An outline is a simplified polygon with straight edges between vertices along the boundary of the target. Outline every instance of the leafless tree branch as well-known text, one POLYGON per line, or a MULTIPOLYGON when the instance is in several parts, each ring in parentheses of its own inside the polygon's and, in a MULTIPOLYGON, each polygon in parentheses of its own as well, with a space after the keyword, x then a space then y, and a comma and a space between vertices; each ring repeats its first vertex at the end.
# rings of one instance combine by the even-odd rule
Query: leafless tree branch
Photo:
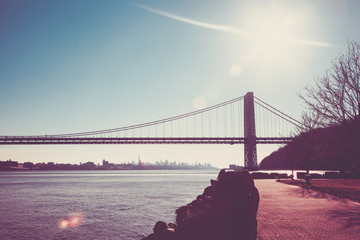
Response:
POLYGON ((300 94, 299 97, 305 102, 308 112, 303 113, 303 123, 311 128, 338 125, 347 120, 358 119, 360 118, 360 41, 348 41, 347 46, 347 51, 345 54, 341 54, 331 62, 332 66, 323 76, 316 78, 314 86, 306 86, 304 89, 306 94, 300 94))

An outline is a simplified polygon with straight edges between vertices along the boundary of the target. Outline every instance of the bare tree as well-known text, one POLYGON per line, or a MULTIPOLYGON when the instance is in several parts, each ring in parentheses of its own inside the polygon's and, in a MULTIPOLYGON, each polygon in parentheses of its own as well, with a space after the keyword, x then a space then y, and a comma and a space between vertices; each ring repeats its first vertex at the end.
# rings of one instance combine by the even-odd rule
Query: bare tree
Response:
POLYGON ((304 111, 302 114, 300 122, 301 122, 301 125, 298 125, 294 133, 293 137, 300 135, 301 133, 308 132, 321 126, 322 121, 318 115, 313 111, 304 111))
POLYGON ((309 111, 303 115, 303 120, 307 123, 309 127, 323 127, 340 124, 347 120, 358 119, 360 118, 360 41, 348 41, 347 47, 347 51, 345 54, 341 54, 331 62, 332 66, 323 76, 315 79, 315 86, 309 86, 305 87, 306 94, 300 96, 306 104, 309 111))

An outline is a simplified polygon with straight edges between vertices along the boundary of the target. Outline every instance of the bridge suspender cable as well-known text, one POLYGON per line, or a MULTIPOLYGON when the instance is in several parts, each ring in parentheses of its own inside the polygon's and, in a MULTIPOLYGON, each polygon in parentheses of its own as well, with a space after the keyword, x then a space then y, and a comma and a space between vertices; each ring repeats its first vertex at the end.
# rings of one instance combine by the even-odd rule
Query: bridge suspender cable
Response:
POLYGON ((235 98, 231 100, 202 109, 188 113, 172 117, 146 123, 134 125, 118 128, 103 130, 76 133, 64 134, 49 135, 47 136, 62 137, 70 137, 81 136, 94 135, 108 133, 122 131, 130 130, 139 128, 152 126, 180 119, 189 117, 203 113, 209 111, 220 108, 225 106, 236 102, 241 100, 245 97, 244 96, 240 96, 242 97, 235 98))
MULTIPOLYGON (((171 126, 171 132, 170 136, 173 137, 173 129, 177 124, 172 125, 174 121, 178 121, 179 125, 179 138, 181 133, 180 129, 181 119, 184 119, 186 123, 186 131, 185 136, 188 137, 188 130, 189 118, 193 117, 194 128, 193 130, 195 138, 197 131, 200 137, 204 137, 204 117, 204 113, 208 112, 209 119, 208 123, 209 127, 208 135, 211 137, 220 137, 223 133, 227 138, 230 133, 231 137, 242 137, 241 131, 243 123, 243 110, 241 102, 244 98, 244 95, 206 108, 172 117, 150 122, 134 125, 117 128, 94 131, 63 134, 48 135, 28 136, 17 136, 20 137, 31 137, 35 138, 39 137, 48 138, 64 138, 87 137, 108 137, 112 138, 115 133, 116 138, 122 136, 126 139, 126 131, 130 131, 130 136, 135 137, 135 130, 139 129, 141 139, 143 133, 142 128, 148 127, 147 134, 149 139, 151 136, 149 131, 151 126, 155 126, 155 132, 153 136, 157 137, 161 134, 164 139, 168 135, 164 134, 166 129, 165 124, 170 122, 169 126, 171 126), (239 131, 239 135, 235 136, 235 120, 238 121, 237 127, 239 131), (200 121, 201 125, 196 128, 195 124, 200 121), (235 113, 235 108, 237 102, 238 107, 235 113), (163 134, 162 134, 157 130, 162 130, 163 134), (235 114, 239 116, 236 120, 235 114), (230 113, 226 112, 229 108, 230 113), (163 123, 163 127, 159 125, 163 123), (200 114, 202 116, 195 116, 200 114), (219 128, 221 124, 222 129, 219 128), (214 110, 213 114, 210 113, 214 110), (211 136, 212 133, 215 136, 211 136)), ((304 125, 298 121, 275 108, 255 96, 253 101, 258 105, 286 121, 300 128, 304 128, 304 125)), ((11 136, 3 136, 1 138, 8 138, 11 136)))
POLYGON ((254 96, 254 97, 256 100, 254 102, 271 112, 279 117, 292 124, 303 129, 305 129, 305 128, 304 124, 295 119, 291 117, 279 110, 275 108, 258 98, 254 96))
MULTIPOLYGON (((294 126, 304 129, 304 125, 300 122, 282 112, 263 101, 253 96, 253 92, 250 92, 245 95, 228 101, 205 108, 176 116, 155 121, 134 125, 117 128, 102 130, 64 134, 29 136, 0 136, 0 145, 21 144, 244 144, 245 154, 248 153, 244 165, 248 167, 256 167, 257 163, 256 150, 256 144, 278 144, 287 143, 294 138, 288 137, 280 137, 276 135, 277 122, 282 119, 294 126), (261 133, 262 128, 261 123, 266 119, 266 124, 263 131, 266 135, 265 137, 259 137, 256 133, 256 124, 261 133), (269 118, 271 122, 269 126, 268 115, 273 114, 275 125, 275 135, 267 134, 269 128, 273 128, 273 117, 269 118), (266 118, 260 119, 255 119, 255 111, 261 116, 261 110, 266 112, 266 118), (178 126, 178 135, 172 131, 175 131, 178 126), (256 110, 254 105, 254 103, 260 107, 256 110), (193 133, 195 137, 188 137, 193 133), (131 137, 126 137, 128 132, 131 137), (205 125, 208 124, 208 132, 205 125), (205 119, 208 115, 209 121, 205 119), (142 136, 147 134, 147 137, 142 136)), ((279 131, 281 126, 279 121, 279 131)))

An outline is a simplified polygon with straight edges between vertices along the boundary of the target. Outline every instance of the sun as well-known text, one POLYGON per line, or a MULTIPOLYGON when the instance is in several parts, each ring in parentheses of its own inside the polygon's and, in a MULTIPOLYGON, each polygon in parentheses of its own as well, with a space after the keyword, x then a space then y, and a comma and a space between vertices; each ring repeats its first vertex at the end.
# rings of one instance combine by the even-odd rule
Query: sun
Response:
POLYGON ((259 49, 264 54, 270 57, 277 57, 282 56, 290 50, 292 43, 293 36, 292 35, 292 28, 293 18, 289 16, 285 17, 277 16, 273 16, 269 19, 265 18, 260 20, 256 25, 257 25, 254 29, 254 36, 253 38, 255 47, 259 49))
POLYGON ((248 58, 251 59, 265 58, 272 61, 287 57, 290 52, 296 48, 296 37, 298 28, 296 19, 289 10, 274 7, 269 9, 262 9, 252 12, 248 19, 248 26, 252 34, 249 39, 251 43, 250 53, 248 58))

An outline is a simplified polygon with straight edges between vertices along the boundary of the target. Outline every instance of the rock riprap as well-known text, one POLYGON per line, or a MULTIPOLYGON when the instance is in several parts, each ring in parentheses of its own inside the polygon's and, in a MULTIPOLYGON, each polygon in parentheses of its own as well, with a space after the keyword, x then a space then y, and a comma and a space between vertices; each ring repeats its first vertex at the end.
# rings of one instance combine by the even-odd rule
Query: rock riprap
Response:
POLYGON ((256 217, 259 203, 259 193, 249 172, 245 171, 225 171, 224 169, 220 171, 217 180, 211 180, 211 185, 205 189, 203 194, 198 196, 195 200, 185 206, 183 206, 176 210, 176 224, 171 223, 167 224, 161 221, 157 222, 154 228, 154 232, 142 240, 203 240, 239 240, 243 239, 250 240, 256 240, 257 234, 257 221, 256 217))

